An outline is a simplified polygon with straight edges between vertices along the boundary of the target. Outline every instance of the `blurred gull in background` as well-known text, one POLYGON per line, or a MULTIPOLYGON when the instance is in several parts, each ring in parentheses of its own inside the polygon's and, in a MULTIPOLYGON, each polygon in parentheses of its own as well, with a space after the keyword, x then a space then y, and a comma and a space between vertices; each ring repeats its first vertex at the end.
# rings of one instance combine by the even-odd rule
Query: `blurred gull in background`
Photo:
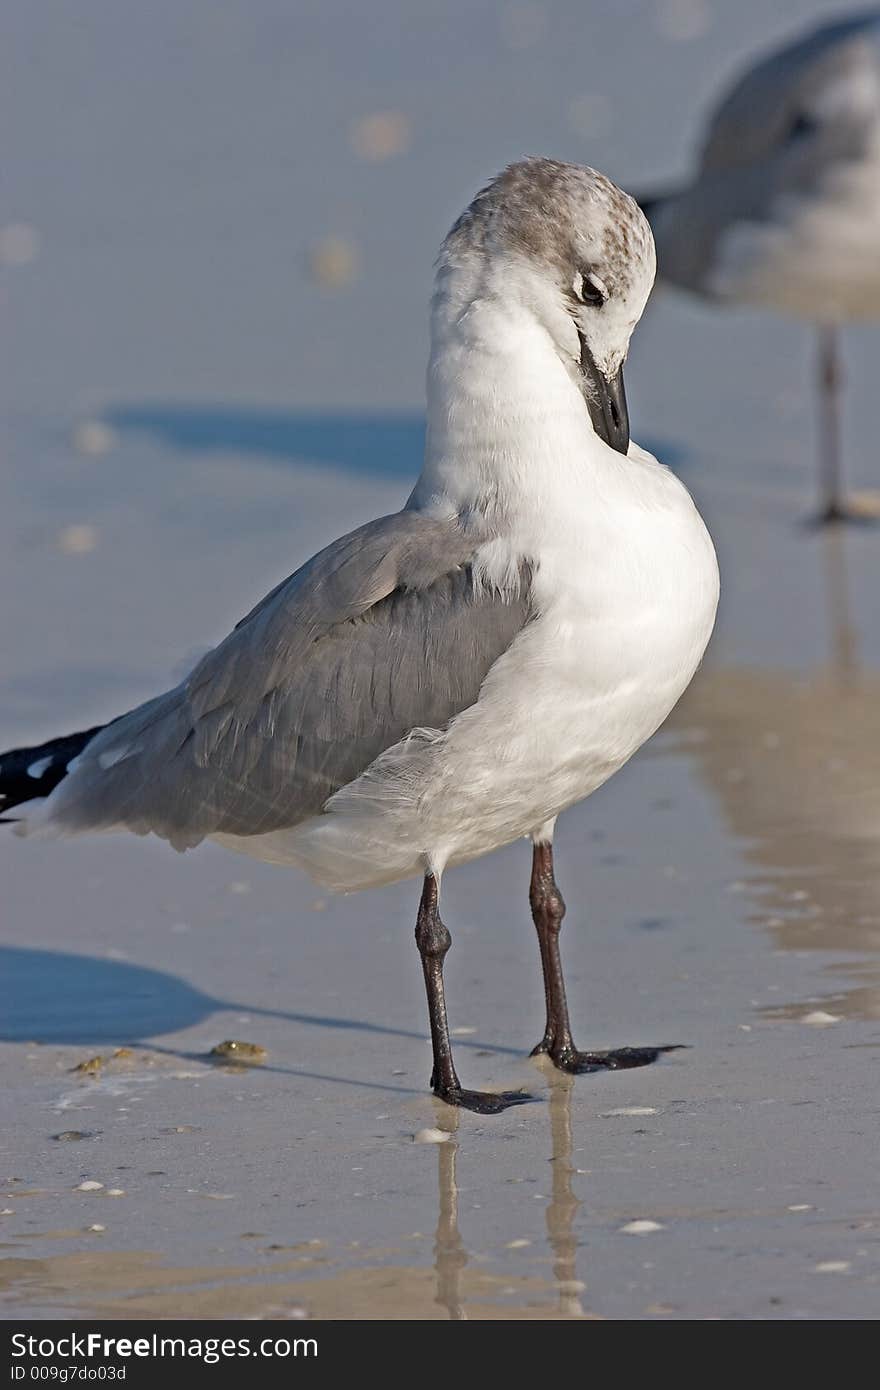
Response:
POLYGON ((842 488, 839 407, 841 381, 838 330, 845 322, 880 319, 880 11, 871 11, 826 24, 765 58, 737 81, 709 120, 695 179, 680 190, 640 200, 654 228, 660 276, 670 283, 720 303, 761 305, 817 324, 821 490, 819 520, 827 522, 868 514, 854 502, 846 506, 842 488))

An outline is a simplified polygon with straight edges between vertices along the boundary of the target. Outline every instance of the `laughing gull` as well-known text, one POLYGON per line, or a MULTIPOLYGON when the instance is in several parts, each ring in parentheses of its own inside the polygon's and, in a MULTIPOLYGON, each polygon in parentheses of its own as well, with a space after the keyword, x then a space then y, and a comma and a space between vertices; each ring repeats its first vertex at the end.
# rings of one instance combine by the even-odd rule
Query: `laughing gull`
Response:
POLYGON ((543 965, 547 1020, 537 1051, 571 1073, 643 1065, 663 1048, 625 1048, 609 1053, 578 1052, 572 1041, 558 943, 564 904, 554 879, 552 837, 558 813, 600 787, 658 727, 687 687, 708 643, 718 601, 718 570, 711 540, 684 486, 630 439, 622 367, 656 271, 652 232, 634 201, 591 168, 536 157, 510 166, 478 194, 442 244, 433 299, 426 454, 423 471, 402 512, 369 523, 327 547, 271 592, 181 684, 104 727, 0 757, 0 789, 27 831, 69 832, 122 829, 159 835, 182 851, 210 838, 267 861, 300 865, 322 884, 344 892, 415 876, 424 878, 415 931, 426 984, 433 1050, 432 1090, 447 1102, 490 1114, 527 1097, 522 1092, 482 1093, 462 1089, 453 1064, 444 997, 443 962, 452 940, 438 910, 442 872, 524 836, 534 842, 530 900, 543 965))
POLYGON ((839 403, 842 381, 838 337, 842 323, 880 319, 880 10, 828 23, 773 53, 741 76, 709 120, 696 176, 691 184, 671 194, 640 200, 654 227, 661 279, 719 303, 760 305, 815 323, 818 331, 818 398, 820 405, 820 521, 831 522, 859 515, 845 506, 841 476, 839 403))

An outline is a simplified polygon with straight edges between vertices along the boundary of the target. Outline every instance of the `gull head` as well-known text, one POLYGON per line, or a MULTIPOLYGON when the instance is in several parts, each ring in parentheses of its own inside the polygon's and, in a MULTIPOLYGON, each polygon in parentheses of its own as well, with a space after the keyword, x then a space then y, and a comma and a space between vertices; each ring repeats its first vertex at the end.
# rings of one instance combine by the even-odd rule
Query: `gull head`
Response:
POLYGON ((463 322, 478 302, 495 304, 511 315, 526 315, 551 342, 553 349, 580 388, 595 432, 611 447, 625 454, 629 445, 629 429, 622 373, 632 331, 642 314, 657 268, 650 225, 633 199, 593 168, 533 157, 508 167, 478 193, 446 238, 439 257, 435 310, 463 322))
POLYGON ((820 181, 831 167, 877 159, 880 148, 880 9, 822 24, 791 44, 774 51, 740 77, 716 109, 701 156, 701 171, 710 173, 738 169, 773 172, 774 185, 784 184, 794 193, 820 181))

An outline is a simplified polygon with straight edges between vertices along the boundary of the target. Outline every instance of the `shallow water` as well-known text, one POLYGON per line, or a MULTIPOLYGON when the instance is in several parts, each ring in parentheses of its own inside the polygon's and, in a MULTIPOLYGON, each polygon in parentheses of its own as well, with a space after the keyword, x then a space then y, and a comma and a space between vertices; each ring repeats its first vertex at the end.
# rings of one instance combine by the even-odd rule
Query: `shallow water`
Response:
MULTIPOLYGON (((806 345, 799 329, 754 315, 717 315, 661 297, 640 329, 628 379, 636 430, 687 478, 716 536, 725 583, 719 628, 705 667, 668 725, 616 780, 560 823, 556 864, 569 909, 562 942, 579 1045, 688 1043, 651 1069, 565 1080, 526 1059, 542 1027, 539 964, 527 907, 528 849, 521 844, 447 876, 450 1018, 464 1084, 530 1088, 537 1102, 497 1117, 455 1116, 425 1093, 430 1068, 410 884, 334 900, 301 877, 208 848, 180 858, 160 844, 112 837, 51 845, 0 838, 3 902, 0 1025, 0 1305, 6 1315, 640 1318, 858 1318, 876 1316, 880 1267, 876 1095, 880 1002, 880 881, 877 874, 880 534, 865 526, 832 538, 810 531, 811 427, 806 345), (208 1054, 226 1038, 268 1049, 260 1067, 217 1067, 208 1054), (439 1144, 413 1142, 431 1127, 451 1135, 439 1144)), ((162 82, 172 123, 147 136, 155 102, 129 70, 110 8, 92 4, 84 46, 62 28, 42 38, 40 81, 5 88, 31 119, 10 171, 15 217, 32 217, 42 236, 38 259, 9 273, 0 552, 0 718, 5 746, 97 721, 152 694, 321 542, 400 503, 417 468, 427 271, 438 233, 475 180, 523 147, 586 157, 555 96, 583 6, 549 5, 546 36, 523 57, 508 48, 476 148, 466 142, 499 21, 480 5, 449 131, 429 126, 448 68, 412 85, 388 73, 380 103, 412 111, 414 152, 384 166, 355 166, 336 123, 291 121, 295 69, 264 76, 272 45, 297 62, 282 6, 227 7, 225 23, 204 27, 159 5, 161 22, 185 28, 172 73, 145 31, 137 65, 162 82), (331 223, 364 238, 361 271, 344 302, 304 282, 290 237, 306 242, 331 223), (227 69, 260 94, 251 126, 229 121, 218 95, 227 69), (309 144, 353 178, 351 199, 322 191, 309 144), (59 129, 67 131, 67 182, 33 180, 59 129), (206 91, 207 109, 189 109, 189 91, 206 91), (121 121, 95 124, 108 101, 121 121)), ((683 128, 663 157, 673 169, 704 93, 761 34, 760 6, 718 8, 704 36, 667 46, 654 90, 683 128)), ((849 337, 848 455, 854 480, 879 486, 872 418, 880 333, 849 337)), ((660 166, 662 131, 638 92, 588 157, 636 180, 660 166)), ((609 102, 646 55, 625 25, 655 8, 636 4, 608 23, 602 90, 609 102)), ((324 76, 328 102, 378 105, 376 92, 335 88, 324 76)), ((21 42, 38 43, 30 6, 11 6, 21 42)), ((306 5, 312 53, 322 51, 322 12, 306 5)), ((780 5, 781 28, 816 7, 780 5)), ((396 42, 425 53, 419 25, 396 42)), ((400 20, 388 2, 378 29, 400 20)))

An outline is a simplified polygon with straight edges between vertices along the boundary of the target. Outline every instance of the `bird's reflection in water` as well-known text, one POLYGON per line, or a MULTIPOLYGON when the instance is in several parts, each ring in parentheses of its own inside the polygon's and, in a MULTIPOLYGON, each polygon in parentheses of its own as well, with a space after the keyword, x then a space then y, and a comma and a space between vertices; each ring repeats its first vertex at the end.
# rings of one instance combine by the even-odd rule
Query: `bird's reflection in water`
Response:
MULTIPOLYGON (((548 1079, 551 1147, 552 1194, 546 1209, 546 1228, 552 1256, 559 1317, 580 1318, 585 1316, 580 1296, 585 1286, 576 1278, 577 1238, 574 1228, 575 1217, 581 1204, 573 1189, 574 1178, 571 1101, 575 1077, 561 1073, 539 1061, 538 1065, 548 1079)), ((434 1263, 436 1279, 436 1302, 445 1308, 451 1320, 468 1320, 461 1288, 462 1273, 468 1263, 468 1254, 458 1226, 458 1190, 456 1178, 458 1155, 458 1111, 438 1103, 437 1127, 451 1135, 448 1141, 438 1144, 438 1218, 434 1246, 434 1263)))
POLYGON ((571 1099, 576 1077, 554 1070, 549 1077, 550 1098, 552 1197, 546 1209, 546 1224, 549 1243, 554 1257, 554 1270, 560 1313, 567 1317, 582 1317, 584 1313, 580 1297, 585 1286, 576 1278, 577 1237, 574 1230, 575 1217, 581 1204, 573 1189, 573 1157, 571 1099))
MULTIPOLYGON (((720 666, 704 671, 672 718, 671 727, 687 733, 683 744, 716 797, 749 871, 748 881, 757 907, 755 921, 767 928, 778 950, 864 953, 867 960, 832 964, 835 973, 856 977, 859 987, 833 997, 833 1013, 855 1018, 880 1019, 880 882, 877 871, 880 841, 880 674, 861 659, 859 628, 852 607, 847 574, 847 537, 836 531, 823 536, 815 554, 826 586, 828 658, 810 670, 793 671, 771 666, 720 666)), ((778 1017, 803 1016, 803 1000, 768 1011, 778 1017)))
POLYGON ((434 1247, 434 1261, 437 1288, 436 1301, 446 1309, 450 1320, 467 1320, 467 1315, 462 1305, 461 1274, 469 1259, 458 1226, 458 1189, 456 1179, 458 1144, 456 1137, 459 1118, 458 1111, 449 1106, 438 1104, 438 1128, 450 1134, 450 1140, 438 1145, 438 1177, 439 1195, 438 1218, 434 1247))
POLYGON ((823 536, 823 550, 831 656, 831 668, 842 683, 847 683, 848 679, 857 676, 859 666, 858 633, 854 624, 850 598, 845 541, 840 529, 834 529, 823 536))

